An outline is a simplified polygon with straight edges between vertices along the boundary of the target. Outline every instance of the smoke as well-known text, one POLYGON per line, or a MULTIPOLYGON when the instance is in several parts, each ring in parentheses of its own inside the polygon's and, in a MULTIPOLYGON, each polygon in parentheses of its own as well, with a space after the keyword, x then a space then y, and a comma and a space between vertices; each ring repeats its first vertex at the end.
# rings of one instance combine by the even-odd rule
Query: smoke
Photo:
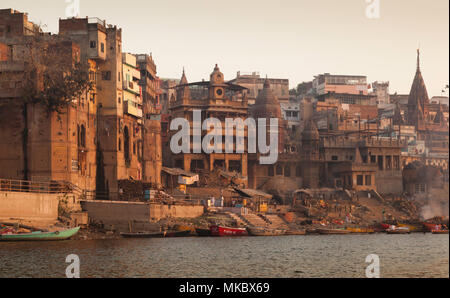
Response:
POLYGON ((436 217, 448 217, 449 215, 449 199, 447 195, 447 197, 437 196, 430 196, 426 205, 421 208, 421 216, 425 219, 430 219, 436 217))

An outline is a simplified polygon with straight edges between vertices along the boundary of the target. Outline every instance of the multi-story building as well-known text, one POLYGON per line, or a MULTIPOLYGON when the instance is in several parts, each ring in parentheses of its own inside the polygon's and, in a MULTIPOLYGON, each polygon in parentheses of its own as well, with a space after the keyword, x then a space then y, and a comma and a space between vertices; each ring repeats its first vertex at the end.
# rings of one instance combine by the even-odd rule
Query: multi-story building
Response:
POLYGON ((378 105, 385 105, 390 103, 389 83, 390 82, 381 82, 377 81, 373 83, 372 84, 373 94, 376 95, 376 100, 378 105))
POLYGON ((7 44, 8 54, 0 63, 0 73, 2 73, 0 88, 0 153, 1 157, 0 176, 7 179, 42 181, 66 181, 86 190, 96 190, 96 140, 97 112, 96 89, 97 65, 94 59, 86 59, 89 70, 89 76, 92 86, 91 90, 81 90, 80 95, 72 100, 58 112, 49 109, 43 104, 24 101, 25 92, 32 92, 44 89, 44 76, 48 70, 68 69, 63 67, 80 62, 81 52, 79 45, 60 36, 52 36, 42 33, 37 26, 27 21, 26 15, 12 10, 1 10, 0 15, 0 25, 5 29, 0 37, 0 44, 7 44), (31 90, 26 81, 31 73, 36 73, 31 90), (47 68, 45 63, 38 63, 45 60, 51 61, 52 69, 47 68))
MULTIPOLYGON (((194 110, 201 111, 201 119, 215 118, 220 120, 223 131, 225 131, 225 118, 246 120, 248 113, 248 104, 245 97, 242 93, 245 88, 235 84, 225 82, 223 74, 217 64, 210 76, 210 81, 205 81, 189 84, 185 75, 184 70, 180 83, 176 88, 176 100, 170 102, 170 112, 171 120, 178 118, 183 118, 188 120, 190 124, 190 135, 193 136, 194 125, 193 116, 194 110), (197 92, 192 96, 191 89, 197 92)), ((214 152, 209 154, 201 150, 202 153, 194 153, 194 141, 190 145, 190 153, 172 154, 171 159, 172 163, 171 166, 193 172, 205 170, 211 172, 218 169, 231 172, 235 172, 244 177, 247 177, 247 160, 248 156, 247 145, 243 153, 238 153, 234 148, 232 153, 225 153, 225 145, 224 138, 222 138, 222 148, 221 153, 214 152)), ((247 144, 247 131, 244 137, 244 144, 247 144)), ((202 131, 202 139, 207 133, 206 131, 202 131)), ((177 132, 172 131, 171 137, 177 132)), ((218 143, 213 146, 219 146, 218 143)))
POLYGON ((328 73, 324 73, 326 74, 321 74, 315 77, 313 81, 313 89, 315 94, 319 95, 323 95, 329 93, 353 94, 354 95, 367 95, 368 91, 367 76, 351 75, 332 75, 328 73))
MULTIPOLYGON (((113 199, 118 197, 120 180, 142 180, 158 186, 161 157, 159 120, 151 119, 145 121, 143 111, 150 115, 155 112, 154 101, 141 96, 141 74, 134 55, 122 53, 122 40, 121 29, 95 18, 79 18, 63 19, 59 20, 60 32, 56 35, 46 34, 40 31, 39 27, 27 21, 27 15, 10 10, 0 10, 0 70, 2 74, 0 88, 1 138, 0 142, 1 162, 0 178, 12 179, 56 181, 69 182, 84 190, 95 192, 99 195, 113 199), (61 113, 53 112, 47 113, 42 105, 33 103, 19 104, 24 92, 22 78, 26 71, 36 71, 36 89, 43 88, 43 76, 47 70, 45 65, 31 65, 29 59, 35 55, 48 55, 57 53, 52 59, 52 69, 57 70, 59 61, 74 64, 79 62, 88 66, 91 87, 61 109, 61 113), (152 103, 148 109, 145 105, 147 101, 152 103), (150 149, 145 148, 146 140, 150 149)), ((155 75, 156 69, 153 62, 150 72, 155 75)), ((146 96, 149 89, 145 89, 146 96)), ((158 83, 153 87, 158 88, 158 83)))
POLYGON ((246 91, 245 91, 249 105, 254 105, 260 92, 263 88, 266 79, 269 81, 271 87, 274 94, 278 99, 279 103, 287 103, 289 100, 289 79, 266 78, 261 78, 258 72, 254 72, 249 74, 244 74, 239 71, 235 79, 231 80, 230 83, 240 85, 246 88, 246 91))
POLYGON ((160 80, 157 76, 157 72, 156 65, 151 55, 144 54, 136 55, 137 63, 141 74, 139 83, 141 87, 143 106, 143 161, 143 181, 149 182, 157 185, 161 185, 162 153, 162 143, 161 126, 162 120, 161 116, 160 93, 160 80))

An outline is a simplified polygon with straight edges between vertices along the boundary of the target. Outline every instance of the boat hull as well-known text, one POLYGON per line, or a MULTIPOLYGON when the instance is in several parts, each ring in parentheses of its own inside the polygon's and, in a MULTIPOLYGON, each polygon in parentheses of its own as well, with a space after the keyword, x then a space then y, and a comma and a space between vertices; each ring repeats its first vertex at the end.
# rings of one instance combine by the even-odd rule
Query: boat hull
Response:
POLYGON ((408 230, 387 230, 387 232, 386 230, 387 234, 409 234, 412 232, 408 230))
POLYGON ((287 232, 283 230, 273 229, 264 228, 256 227, 250 227, 248 228, 247 228, 249 235, 254 236, 280 236, 285 234, 287 232))
POLYGON ((432 234, 449 234, 449 230, 434 230, 433 229, 432 234))
POLYGON ((196 229, 195 230, 196 234, 201 237, 206 237, 211 236, 211 230, 209 229, 202 229, 198 228, 196 229))
POLYGON ((352 232, 347 230, 331 229, 317 229, 316 232, 322 235, 340 235, 349 234, 352 232))
POLYGON ((121 236, 125 238, 160 238, 179 237, 185 237, 189 236, 190 232, 191 231, 163 231, 165 232, 149 233, 121 233, 121 236))
POLYGON ((53 241, 66 240, 78 233, 80 227, 61 231, 49 232, 38 232, 22 234, 6 234, 0 235, 0 241, 53 241))
POLYGON ((218 226, 212 226, 210 227, 211 235, 214 236, 228 237, 237 236, 248 236, 248 231, 244 228, 233 228, 218 226))
POLYGON ((305 230, 289 230, 287 231, 286 231, 284 235, 290 236, 301 235, 306 235, 307 233, 307 231, 305 230))

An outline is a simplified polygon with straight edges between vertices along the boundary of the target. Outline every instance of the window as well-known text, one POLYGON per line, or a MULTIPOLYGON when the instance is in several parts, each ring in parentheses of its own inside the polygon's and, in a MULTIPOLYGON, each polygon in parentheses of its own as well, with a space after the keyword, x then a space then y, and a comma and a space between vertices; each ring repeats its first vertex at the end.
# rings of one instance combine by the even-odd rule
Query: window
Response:
POLYGON ((383 156, 378 156, 378 166, 379 170, 384 170, 384 167, 383 156))
POLYGON ((199 170, 203 170, 204 168, 204 161, 202 160, 192 160, 191 163, 191 168, 190 170, 194 172, 198 171, 199 170))
POLYGON ((127 126, 125 126, 124 131, 124 154, 125 162, 129 164, 130 162, 130 141, 129 130, 127 126))
POLYGON ((396 170, 400 170, 400 157, 398 156, 394 156, 394 167, 396 170))
POLYGON ((296 168, 296 177, 301 177, 301 168, 302 167, 298 166, 296 168))
POLYGON ((371 164, 375 164, 376 162, 376 156, 370 156, 370 160, 371 164))
POLYGON ((12 26, 8 25, 6 31, 8 33, 12 32, 11 31, 11 27, 12 26))
POLYGON ((80 130, 79 139, 79 143, 80 147, 85 148, 86 146, 86 130, 84 125, 81 125, 80 130))
POLYGON ((291 177, 291 169, 289 165, 286 165, 284 171, 285 178, 286 177, 291 177))
POLYGON ((332 156, 332 161, 338 161, 338 156, 332 156))
POLYGON ((90 41, 90 48, 96 48, 96 45, 97 47, 96 41, 90 41))
POLYGON ((119 151, 123 150, 121 148, 121 140, 119 137, 118 144, 118 151, 119 151))
POLYGON ((372 176, 370 175, 366 175, 365 181, 366 179, 366 186, 371 186, 372 184, 372 176))
POLYGON ((104 53, 105 51, 105 47, 104 43, 101 43, 101 52, 104 53))
POLYGON ((279 176, 283 175, 283 167, 280 165, 278 165, 276 169, 276 175, 279 176))
POLYGON ((392 169, 392 156, 386 156, 386 169, 392 169))
POLYGON ((121 98, 119 96, 118 101, 119 105, 121 102, 121 98))
POLYGON ((103 80, 107 80, 107 81, 111 80, 111 72, 109 71, 103 71, 102 74, 102 78, 103 80))
POLYGON ((357 178, 357 184, 358 186, 362 186, 364 185, 363 181, 364 179, 363 175, 358 175, 357 178))
POLYGON ((274 175, 274 167, 273 166, 269 166, 268 169, 268 176, 273 177, 274 175))
POLYGON ((133 154, 136 155, 136 142, 134 142, 133 145, 133 154))

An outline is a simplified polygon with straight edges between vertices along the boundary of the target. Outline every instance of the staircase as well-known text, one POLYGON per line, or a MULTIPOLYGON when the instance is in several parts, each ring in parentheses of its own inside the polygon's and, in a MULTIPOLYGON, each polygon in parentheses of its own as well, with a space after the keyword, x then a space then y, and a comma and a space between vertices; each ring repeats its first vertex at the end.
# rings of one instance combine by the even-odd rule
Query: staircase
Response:
POLYGON ((285 221, 277 215, 266 215, 266 218, 271 222, 270 227, 270 228, 279 229, 287 229, 289 228, 285 221))
POLYGON ((251 224, 250 223, 240 216, 234 213, 230 212, 226 212, 225 214, 229 216, 229 217, 235 221, 238 227, 246 227, 251 224))
POLYGON ((241 215, 248 221, 250 226, 259 227, 265 227, 269 224, 265 221, 259 216, 255 214, 251 213, 248 214, 244 215, 241 215))

